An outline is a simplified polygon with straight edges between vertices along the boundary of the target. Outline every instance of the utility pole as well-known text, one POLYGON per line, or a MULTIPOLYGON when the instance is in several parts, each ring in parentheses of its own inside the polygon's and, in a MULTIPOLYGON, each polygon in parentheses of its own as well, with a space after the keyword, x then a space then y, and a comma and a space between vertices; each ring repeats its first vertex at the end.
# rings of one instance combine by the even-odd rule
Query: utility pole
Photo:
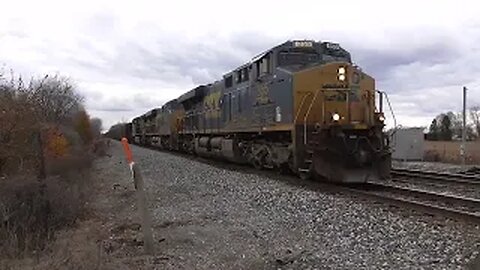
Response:
POLYGON ((465 159, 466 155, 465 150, 466 150, 465 146, 466 140, 466 103, 467 93, 467 89, 464 85, 463 90, 463 119, 462 138, 462 142, 460 152, 462 161, 462 165, 465 166, 465 159))

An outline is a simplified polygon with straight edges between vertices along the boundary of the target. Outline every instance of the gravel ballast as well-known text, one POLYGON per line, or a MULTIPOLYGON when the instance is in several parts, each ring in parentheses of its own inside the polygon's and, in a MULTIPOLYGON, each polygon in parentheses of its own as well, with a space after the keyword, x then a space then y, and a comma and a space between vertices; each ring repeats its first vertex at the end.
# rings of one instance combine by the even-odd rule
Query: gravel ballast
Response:
MULTIPOLYGON (((250 169, 229 169, 227 164, 218 165, 178 155, 132 146, 135 160, 142 170, 146 184, 156 243, 155 269, 463 269, 467 263, 477 256, 480 249, 480 226, 426 215, 377 203, 364 198, 323 190, 319 184, 269 173, 257 173, 250 169)), ((112 141, 112 156, 104 169, 115 171, 117 176, 112 183, 116 189, 133 190, 120 144, 112 141), (120 171, 123 177, 118 177, 120 171)), ((117 219, 122 219, 125 227, 138 222, 134 211, 129 214, 118 213, 117 219)), ((134 196, 124 198, 134 208, 134 196)), ((112 232, 112 241, 119 236, 112 232)))

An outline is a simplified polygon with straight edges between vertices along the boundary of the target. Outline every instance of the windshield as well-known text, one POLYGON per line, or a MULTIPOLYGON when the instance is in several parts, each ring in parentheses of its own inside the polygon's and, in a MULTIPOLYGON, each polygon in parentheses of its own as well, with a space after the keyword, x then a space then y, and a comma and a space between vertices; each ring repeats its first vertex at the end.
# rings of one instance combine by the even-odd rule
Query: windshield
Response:
POLYGON ((280 52, 279 55, 279 63, 281 66, 296 65, 304 65, 306 64, 318 62, 319 58, 318 54, 314 52, 280 52))
POLYGON ((326 62, 335 61, 345 61, 349 62, 351 61, 350 54, 339 46, 333 46, 330 44, 324 44, 323 49, 322 60, 326 62))

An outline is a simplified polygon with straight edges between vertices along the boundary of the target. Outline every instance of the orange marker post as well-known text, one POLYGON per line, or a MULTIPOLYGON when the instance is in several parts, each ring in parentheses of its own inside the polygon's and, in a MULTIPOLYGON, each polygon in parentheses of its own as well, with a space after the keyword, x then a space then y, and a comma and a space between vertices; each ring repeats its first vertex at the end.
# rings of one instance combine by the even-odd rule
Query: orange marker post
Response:
POLYGON ((124 150, 127 160, 130 166, 133 162, 133 156, 131 150, 129 146, 129 143, 127 138, 123 137, 121 140, 124 150))
POLYGON ((133 162, 133 156, 127 138, 123 137, 121 141, 123 146, 127 161, 129 164, 137 195, 137 207, 139 211, 139 215, 142 221, 142 227, 144 238, 144 247, 147 254, 153 255, 154 251, 154 244, 153 235, 152 231, 151 218, 147 210, 147 204, 146 197, 144 189, 144 184, 142 175, 138 165, 133 162))

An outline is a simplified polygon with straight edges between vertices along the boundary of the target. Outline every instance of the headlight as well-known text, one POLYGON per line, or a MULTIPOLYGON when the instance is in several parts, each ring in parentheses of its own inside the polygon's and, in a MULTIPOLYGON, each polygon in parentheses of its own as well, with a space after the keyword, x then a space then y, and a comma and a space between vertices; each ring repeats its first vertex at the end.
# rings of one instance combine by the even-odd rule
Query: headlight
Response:
POLYGON ((345 74, 346 71, 344 67, 340 67, 338 70, 338 74, 340 75, 341 74, 345 74))
POLYGON ((344 81, 345 79, 345 75, 344 74, 340 74, 338 77, 338 78, 340 81, 344 81))
POLYGON ((378 119, 380 120, 378 121, 384 122, 385 121, 385 117, 382 115, 380 115, 378 119))
POLYGON ((339 121, 340 119, 340 115, 338 113, 334 113, 332 116, 333 121, 339 121))

